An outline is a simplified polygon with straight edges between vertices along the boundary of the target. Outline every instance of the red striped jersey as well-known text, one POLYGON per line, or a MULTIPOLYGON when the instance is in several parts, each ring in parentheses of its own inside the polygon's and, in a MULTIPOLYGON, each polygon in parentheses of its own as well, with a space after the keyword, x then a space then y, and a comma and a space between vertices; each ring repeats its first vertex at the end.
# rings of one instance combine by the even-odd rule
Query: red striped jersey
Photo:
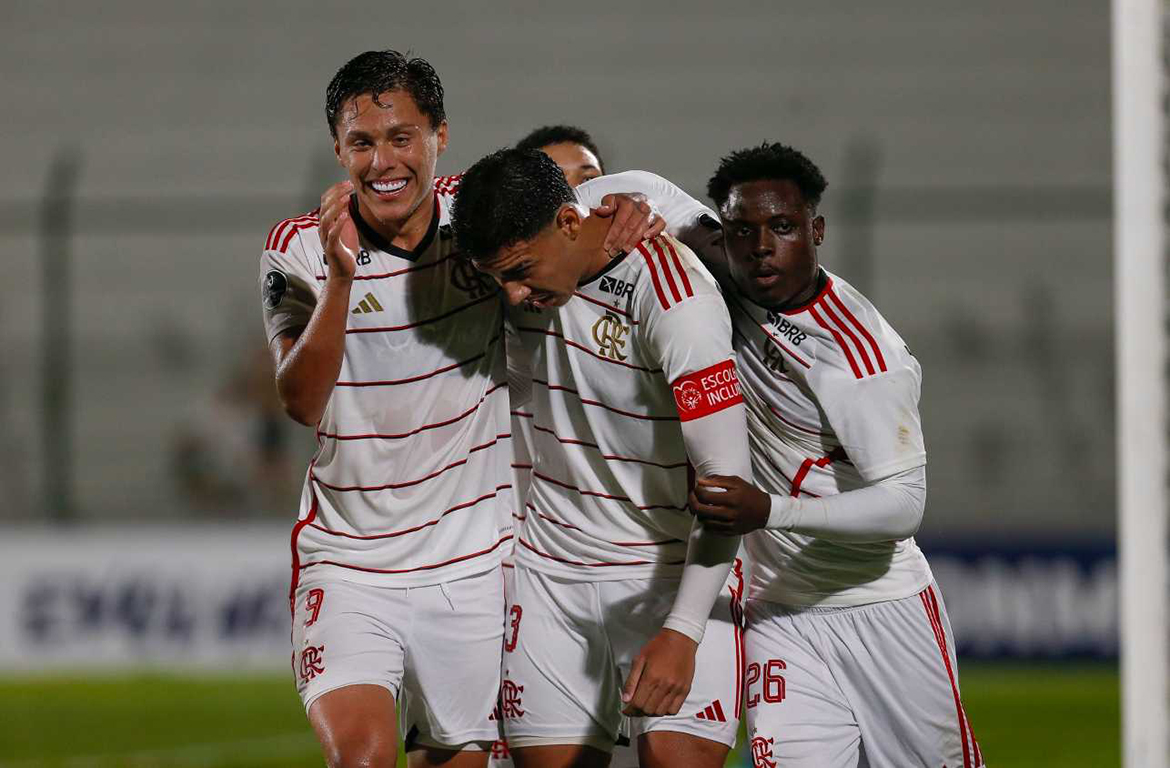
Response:
MULTIPOLYGON (((413 252, 395 247, 356 217, 360 242, 341 372, 316 432, 319 447, 309 467, 293 537, 294 577, 332 570, 350 580, 407 586, 430 584, 496 568, 510 539, 510 443, 502 307, 497 286, 457 255, 447 211, 458 180, 436 179, 435 213, 430 230, 413 252)), ((269 341, 285 330, 306 325, 328 274, 314 213, 279 223, 269 234, 261 260, 263 314, 269 341)))
MULTIPOLYGON (((756 484, 769 493, 805 497, 824 496, 858 489, 899 472, 926 464, 918 406, 922 369, 899 336, 865 297, 839 277, 823 271, 823 285, 814 298, 803 307, 777 312, 758 307, 732 289, 727 293, 746 408, 756 484)), ((931 581, 929 566, 913 539, 877 543, 847 544, 765 529, 746 538, 753 561, 752 595, 788 604, 853 605, 914 595, 931 581)))
POLYGON ((730 320, 716 283, 690 250, 670 236, 661 236, 612 261, 603 272, 581 286, 564 307, 511 309, 525 358, 531 361, 532 393, 526 411, 532 414, 532 478, 527 503, 518 518, 515 558, 529 568, 571 579, 592 581, 680 575, 693 519, 687 510, 688 463, 679 416, 700 415, 707 407, 739 402, 738 386, 724 385, 720 376, 734 378, 730 320))

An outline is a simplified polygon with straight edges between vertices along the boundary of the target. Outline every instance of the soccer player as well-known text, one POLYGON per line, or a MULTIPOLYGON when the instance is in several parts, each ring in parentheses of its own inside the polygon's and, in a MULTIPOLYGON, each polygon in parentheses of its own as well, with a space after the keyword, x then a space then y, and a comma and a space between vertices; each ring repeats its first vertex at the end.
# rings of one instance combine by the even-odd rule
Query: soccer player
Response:
MULTIPOLYGON (((508 409, 499 288, 456 255, 447 212, 456 179, 435 179, 435 164, 449 138, 440 80, 428 62, 389 50, 359 54, 337 72, 326 91, 326 116, 338 159, 350 180, 325 192, 319 212, 283 221, 270 231, 260 263, 265 326, 276 366, 277 389, 287 412, 302 424, 315 425, 319 447, 306 476, 299 517, 292 534, 293 667, 301 697, 330 765, 393 766, 397 755, 396 717, 413 765, 483 766, 499 728, 488 718, 497 697, 503 625, 501 553, 512 537, 498 509, 509 482, 508 409)), ((645 218, 614 216, 615 236, 646 227, 645 218)))
POLYGON ((913 537, 924 513, 926 457, 918 409, 922 371, 909 349, 874 306, 847 282, 818 266, 817 249, 825 237, 825 221, 817 209, 827 184, 818 168, 800 152, 781 144, 766 144, 730 154, 722 161, 707 187, 723 221, 727 299, 735 327, 735 343, 747 412, 756 485, 736 477, 699 478, 690 506, 710 530, 744 534, 753 569, 747 613, 747 724, 755 766, 980 766, 983 759, 960 701, 953 637, 938 587, 913 537))
POLYGON ((556 125, 536 128, 516 144, 517 149, 532 149, 542 151, 555 161, 564 173, 570 186, 575 187, 586 181, 599 177, 605 173, 604 166, 599 150, 587 131, 574 126, 556 125))
POLYGON ((614 257, 602 247, 610 223, 584 213, 559 167, 543 153, 512 149, 485 157, 464 174, 452 216, 460 248, 504 288, 531 368, 533 429, 536 436, 532 490, 519 528, 514 590, 509 593, 501 704, 507 738, 518 766, 605 766, 617 733, 624 703, 643 766, 721 766, 736 736, 740 662, 737 629, 733 617, 742 583, 734 539, 721 541, 696 525, 686 510, 689 462, 702 474, 724 474, 717 466, 750 473, 742 404, 737 390, 728 316, 714 281, 688 249, 667 235, 614 257))

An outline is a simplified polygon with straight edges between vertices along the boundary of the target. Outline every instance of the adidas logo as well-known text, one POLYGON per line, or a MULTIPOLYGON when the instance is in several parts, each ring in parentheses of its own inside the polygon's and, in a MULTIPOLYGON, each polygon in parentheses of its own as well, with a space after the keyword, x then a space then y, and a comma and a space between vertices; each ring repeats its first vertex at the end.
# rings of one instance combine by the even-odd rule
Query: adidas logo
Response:
POLYGON ((363 314, 383 311, 383 308, 372 293, 367 293, 354 310, 352 310, 352 314, 363 314))
POLYGON ((706 720, 720 722, 728 722, 719 700, 715 700, 712 704, 708 705, 703 711, 696 714, 695 717, 701 720, 706 720))

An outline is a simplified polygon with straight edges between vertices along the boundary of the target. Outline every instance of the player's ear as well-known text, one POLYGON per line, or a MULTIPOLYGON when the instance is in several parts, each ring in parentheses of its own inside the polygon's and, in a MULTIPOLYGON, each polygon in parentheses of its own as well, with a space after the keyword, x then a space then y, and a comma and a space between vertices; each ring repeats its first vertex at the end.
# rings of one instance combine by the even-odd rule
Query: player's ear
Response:
POLYGON ((334 148, 335 156, 339 164, 344 167, 344 163, 341 157, 341 150, 340 143, 339 139, 335 138, 334 143, 334 148))
POLYGON ((579 232, 582 220, 581 214, 577 207, 569 203, 564 203, 561 207, 556 216, 555 222, 557 229, 571 240, 575 240, 579 232))
POLYGON ((437 154, 440 155, 444 152, 447 146, 449 130, 447 120, 442 120, 436 132, 437 136, 437 154))
POLYGON ((825 229, 825 220, 823 216, 817 214, 812 223, 814 239, 814 244, 819 245, 823 242, 825 229))

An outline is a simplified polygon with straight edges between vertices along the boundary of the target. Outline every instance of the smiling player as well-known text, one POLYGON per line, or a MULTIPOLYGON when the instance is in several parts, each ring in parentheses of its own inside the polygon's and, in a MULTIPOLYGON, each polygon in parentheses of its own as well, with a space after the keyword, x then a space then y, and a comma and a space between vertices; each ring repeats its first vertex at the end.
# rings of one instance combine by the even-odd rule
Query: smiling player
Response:
MULTIPOLYGON (((497 287, 457 256, 447 212, 456 179, 435 179, 435 164, 448 140, 441 82, 429 63, 388 50, 357 55, 337 72, 326 91, 326 115, 336 155, 350 180, 327 190, 320 211, 283 221, 270 231, 260 263, 265 326, 276 365, 276 386, 289 415, 315 428, 319 446, 305 479, 300 515, 292 533, 293 664, 297 687, 330 765, 394 765, 400 731, 413 766, 482 767, 499 728, 489 717, 497 698, 503 625, 502 552, 512 539, 505 496, 510 486, 507 384, 502 341, 502 307, 497 287)), ((638 242, 647 222, 637 218, 631 244, 638 242)))

